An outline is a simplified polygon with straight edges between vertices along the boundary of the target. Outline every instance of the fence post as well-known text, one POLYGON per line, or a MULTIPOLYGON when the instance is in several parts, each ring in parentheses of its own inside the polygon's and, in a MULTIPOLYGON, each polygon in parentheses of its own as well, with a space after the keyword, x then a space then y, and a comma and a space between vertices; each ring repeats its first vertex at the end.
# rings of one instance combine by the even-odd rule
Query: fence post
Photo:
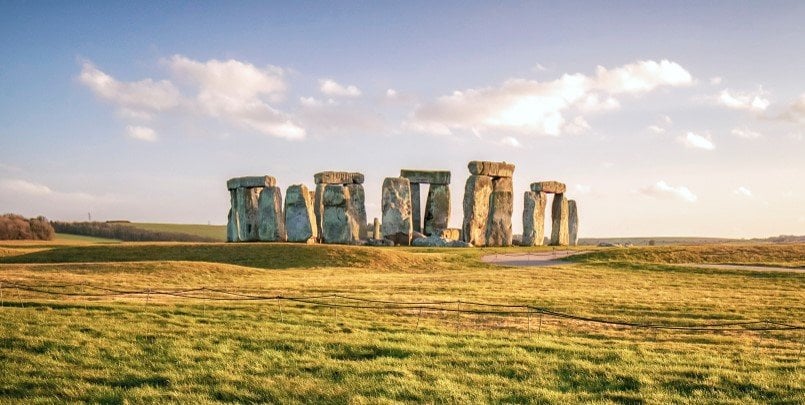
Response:
POLYGON ((528 333, 529 339, 531 336, 531 309, 527 307, 528 328, 528 333))
POLYGON ((0 307, 2 307, 4 306, 3 297, 2 286, 2 282, 0 282, 0 307))
POLYGON ((460 324, 461 307, 461 302, 462 301, 458 300, 457 305, 457 310, 456 315, 457 313, 456 320, 456 332, 458 332, 460 324))
POLYGON ((420 307, 417 319, 416 330, 418 330, 420 325, 420 321, 422 313, 422 307, 420 307))
POLYGON ((281 297, 278 300, 279 305, 280 315, 281 322, 284 322, 283 309, 283 301, 281 297))
POLYGON ((541 335, 541 329, 543 313, 540 310, 539 317, 538 334, 541 335))

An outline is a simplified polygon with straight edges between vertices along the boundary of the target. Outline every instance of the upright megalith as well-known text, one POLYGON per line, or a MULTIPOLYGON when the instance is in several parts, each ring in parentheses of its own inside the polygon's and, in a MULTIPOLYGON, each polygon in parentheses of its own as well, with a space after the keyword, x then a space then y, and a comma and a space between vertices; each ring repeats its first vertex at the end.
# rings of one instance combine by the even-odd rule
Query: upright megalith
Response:
POLYGON ((568 225, 569 243, 572 246, 576 246, 578 243, 578 228, 579 222, 578 216, 577 205, 575 200, 568 200, 568 219, 569 227, 568 225))
POLYGON ((511 191, 493 191, 490 196, 489 213, 486 234, 486 246, 512 246, 512 228, 513 194, 511 191))
POLYGON ((349 184, 345 186, 348 189, 350 198, 348 202, 348 207, 350 222, 350 226, 351 240, 356 241, 366 239, 367 235, 367 215, 365 205, 365 192, 362 184, 349 184))
POLYGON ((263 188, 259 195, 258 236, 260 241, 269 242, 282 242, 286 240, 285 219, 283 213, 283 203, 282 194, 280 188, 276 186, 263 188))
POLYGON ((373 234, 372 239, 378 240, 382 238, 381 233, 381 228, 380 221, 378 218, 374 218, 373 225, 373 234))
POLYGON ((227 234, 227 240, 232 242, 260 241, 260 224, 261 218, 259 202, 261 193, 265 188, 276 187, 276 179, 270 176, 249 176, 229 179, 226 184, 230 194, 231 207, 228 215, 227 234))
POLYGON ((413 231, 412 213, 411 189, 409 180, 401 177, 397 178, 389 177, 384 180, 382 190, 382 219, 381 230, 384 238, 392 241, 398 245, 410 245, 413 231))
MULTIPOLYGON (((349 243, 361 240, 366 238, 366 220, 365 195, 363 187, 364 177, 363 173, 351 172, 327 171, 314 174, 314 180, 317 185, 314 202, 314 211, 320 239, 325 243, 349 243), (345 208, 347 224, 345 232, 349 233, 346 239, 330 234, 328 239, 326 229, 330 220, 336 221, 341 216, 325 216, 325 209, 327 205, 325 195, 332 185, 345 189, 339 192, 346 197, 345 208)), ((331 231, 336 228, 340 229, 340 221, 331 227, 331 231)), ((330 193, 336 193, 335 188, 332 188, 330 193)), ((335 208, 331 208, 332 213, 336 213, 335 208)))
POLYGON ((286 191, 285 204, 285 223, 288 241, 293 242, 314 243, 318 237, 318 229, 315 216, 312 195, 304 184, 290 185, 286 191))
POLYGON ((462 236, 464 241, 475 246, 485 246, 486 242, 486 228, 489 212, 489 201, 492 190, 492 178, 488 176, 478 175, 470 175, 466 183, 463 204, 463 208, 464 216, 462 226, 462 236))
POLYGON ((544 242, 544 227, 545 211, 547 199, 546 193, 541 192, 525 191, 524 196, 523 229, 522 246, 541 246, 544 242))
POLYGON ((426 235, 433 235, 446 228, 448 224, 450 205, 450 198, 449 187, 451 176, 451 171, 416 170, 412 169, 402 169, 399 177, 409 179, 411 190, 413 232, 422 232, 426 235), (429 189, 424 211, 425 218, 423 227, 422 210, 420 206, 420 184, 429 184, 429 189))
POLYGON ((562 193, 558 194, 554 194, 552 205, 552 228, 550 244, 554 246, 567 246, 569 242, 568 205, 566 197, 562 193))
POLYGON ((462 236, 463 240, 476 246, 509 246, 512 242, 511 218, 513 207, 513 186, 512 177, 515 168, 513 164, 504 162, 472 161, 467 165, 471 175, 467 180, 463 204, 464 216, 462 227, 462 236))
POLYGON ((341 185, 335 184, 328 184, 324 190, 322 201, 323 201, 323 212, 322 239, 323 243, 344 244, 350 243, 353 239, 350 224, 349 211, 348 207, 350 198, 348 189, 341 185))
POLYGON ((450 192, 449 185, 445 184, 431 184, 427 197, 424 220, 424 235, 437 235, 442 231, 447 229, 450 215, 450 192))

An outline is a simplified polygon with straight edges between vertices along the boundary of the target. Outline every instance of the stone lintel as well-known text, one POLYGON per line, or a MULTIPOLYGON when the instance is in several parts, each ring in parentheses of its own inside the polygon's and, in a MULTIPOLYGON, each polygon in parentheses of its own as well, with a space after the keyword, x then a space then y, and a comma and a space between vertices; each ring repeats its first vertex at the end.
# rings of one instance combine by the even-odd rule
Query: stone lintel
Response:
POLYGON ((364 176, 362 173, 354 172, 326 171, 314 174, 314 178, 315 184, 339 184, 343 185, 350 184, 362 184, 364 181, 364 176))
POLYGON ((441 185, 446 185, 450 184, 451 176, 451 171, 432 171, 426 170, 402 169, 400 172, 400 177, 407 178, 412 183, 425 183, 441 185))
POLYGON ((276 186, 276 180, 274 177, 266 175, 267 176, 251 176, 232 178, 227 181, 227 189, 232 190, 239 188, 271 187, 276 186))
POLYGON ((468 163, 468 168, 471 174, 476 175, 484 175, 494 177, 512 177, 515 168, 514 164, 503 162, 479 161, 472 161, 468 163))
POLYGON ((556 181, 542 181, 540 182, 531 183, 530 187, 533 192, 539 192, 559 194, 564 194, 566 191, 566 184, 556 181))

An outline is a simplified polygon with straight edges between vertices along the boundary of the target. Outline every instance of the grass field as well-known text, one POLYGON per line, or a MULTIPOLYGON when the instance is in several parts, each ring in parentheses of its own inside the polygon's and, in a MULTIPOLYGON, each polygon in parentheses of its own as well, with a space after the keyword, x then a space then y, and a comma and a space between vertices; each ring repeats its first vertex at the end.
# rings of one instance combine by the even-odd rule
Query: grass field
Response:
MULTIPOLYGON (((470 301, 500 304, 524 304, 583 316, 628 322, 694 326, 715 323, 766 320, 804 325, 805 316, 805 273, 694 269, 669 263, 752 263, 797 266, 803 259, 804 245, 726 245, 672 249, 667 247, 599 250, 566 266, 529 268, 494 267, 479 261, 482 254, 531 251, 520 248, 470 249, 378 248, 269 244, 122 244, 110 245, 50 246, 11 243, 0 247, 0 280, 4 281, 0 323, 0 402, 218 402, 345 403, 494 402, 517 403, 802 403, 805 399, 805 362, 802 351, 805 333, 798 331, 736 331, 706 332, 628 328, 537 315, 448 312, 453 309, 481 310, 470 301), (422 311, 333 307, 326 304, 353 305, 352 301, 337 299, 312 304, 286 301, 207 301, 154 294, 111 296, 101 288, 158 291, 203 287, 283 297, 333 294, 393 301, 463 301, 422 311), (11 282, 40 286, 38 292, 10 289, 11 282), (41 289, 75 295, 47 295, 41 289)), ((201 292, 193 296, 224 298, 220 293, 201 292)))
POLYGON ((224 242, 226 239, 226 225, 210 225, 188 224, 147 223, 132 223, 122 225, 128 225, 147 230, 159 232, 182 233, 210 238, 224 242))

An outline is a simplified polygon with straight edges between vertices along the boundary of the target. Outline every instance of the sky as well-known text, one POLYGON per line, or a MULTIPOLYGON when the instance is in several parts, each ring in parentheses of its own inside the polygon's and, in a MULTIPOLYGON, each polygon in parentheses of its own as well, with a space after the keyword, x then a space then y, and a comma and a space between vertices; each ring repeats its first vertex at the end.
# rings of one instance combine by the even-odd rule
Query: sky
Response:
POLYGON ((514 234, 522 231, 523 194, 534 181, 557 180, 568 184, 567 197, 578 201, 581 237, 664 236, 765 237, 782 234, 805 234, 805 5, 802 1, 724 2, 307 2, 49 2, 5 1, 0 2, 0 211, 60 220, 129 220, 143 222, 225 224, 229 207, 226 179, 250 175, 274 175, 283 190, 294 183, 313 187, 313 174, 327 169, 364 172, 368 217, 380 217, 381 183, 404 168, 452 171, 450 227, 461 227, 463 191, 471 159, 514 162, 514 234))

